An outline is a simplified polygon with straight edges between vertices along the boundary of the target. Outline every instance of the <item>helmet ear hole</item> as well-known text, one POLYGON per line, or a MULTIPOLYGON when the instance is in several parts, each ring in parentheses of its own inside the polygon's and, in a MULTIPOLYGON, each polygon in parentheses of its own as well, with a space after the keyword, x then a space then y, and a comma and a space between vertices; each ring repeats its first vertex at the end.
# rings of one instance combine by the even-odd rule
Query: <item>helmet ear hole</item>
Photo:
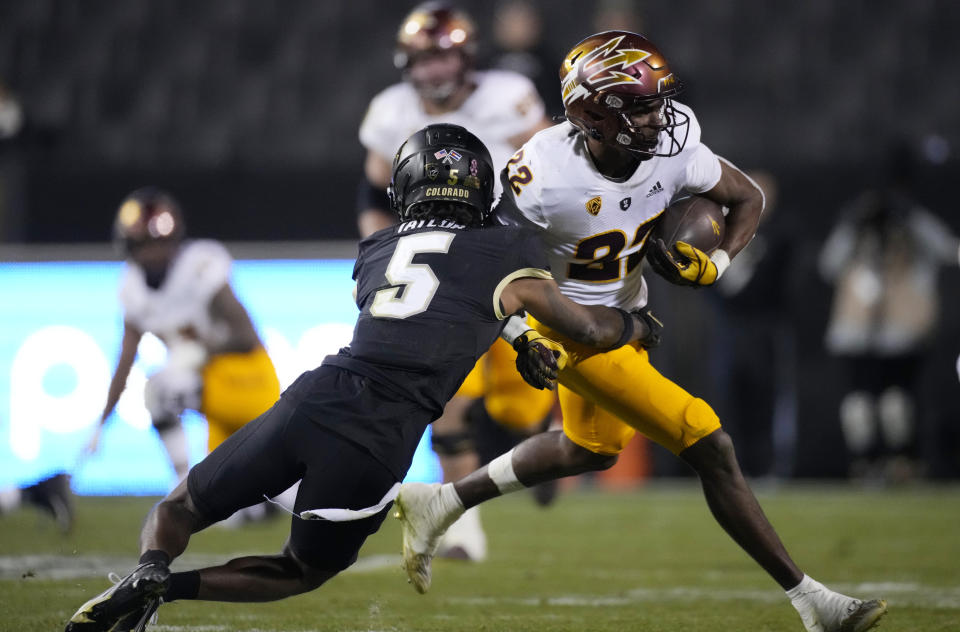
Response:
POLYGON ((604 117, 598 113, 591 110, 586 112, 587 116, 589 116, 593 121, 598 122, 603 121, 604 117))

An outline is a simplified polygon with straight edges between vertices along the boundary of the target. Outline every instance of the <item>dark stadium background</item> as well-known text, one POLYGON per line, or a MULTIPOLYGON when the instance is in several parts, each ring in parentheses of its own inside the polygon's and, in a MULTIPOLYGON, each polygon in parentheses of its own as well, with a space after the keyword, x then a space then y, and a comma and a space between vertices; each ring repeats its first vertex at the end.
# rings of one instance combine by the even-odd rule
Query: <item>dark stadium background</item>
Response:
MULTIPOLYGON (((0 241, 15 244, 106 242, 117 202, 132 188, 151 182, 177 193, 189 213, 190 233, 230 241, 355 240, 355 193, 364 156, 356 133, 369 98, 400 77, 392 64, 393 39, 400 20, 414 3, 367 0, 4 0, 0 5, 0 79, 22 100, 28 123, 19 138, 0 145, 8 179, 5 214, 0 216, 0 241)), ((837 367, 826 358, 822 343, 831 290, 816 275, 815 254, 843 204, 890 173, 890 148, 900 141, 919 158, 915 194, 960 233, 954 190, 960 163, 959 3, 951 0, 809 0, 805 2, 674 0, 635 3, 643 29, 665 52, 688 87, 684 100, 696 108, 708 146, 742 167, 770 169, 781 181, 780 212, 793 218, 797 256, 790 263, 790 308, 797 322, 799 358, 799 431, 796 476, 843 476, 846 468, 835 410, 839 399, 837 367), (943 162, 928 161, 922 148, 932 141, 952 150, 943 162)), ((941 273, 941 331, 925 365, 922 451, 936 476, 957 476, 960 469, 960 385, 953 365, 960 348, 960 273, 955 267, 941 273)), ((665 373, 711 400, 716 383, 702 359, 722 332, 714 324, 706 294, 679 294, 656 279, 652 290, 670 331, 683 331, 683 354, 668 343, 655 358, 665 373)), ((542 1, 547 42, 558 66, 564 50, 592 31, 589 20, 597 2, 542 1)), ((481 35, 488 33, 494 1, 460 3, 476 17, 481 35)), ((656 471, 679 474, 677 462, 657 452, 656 471)), ((558 94, 543 95, 557 108, 558 94)))

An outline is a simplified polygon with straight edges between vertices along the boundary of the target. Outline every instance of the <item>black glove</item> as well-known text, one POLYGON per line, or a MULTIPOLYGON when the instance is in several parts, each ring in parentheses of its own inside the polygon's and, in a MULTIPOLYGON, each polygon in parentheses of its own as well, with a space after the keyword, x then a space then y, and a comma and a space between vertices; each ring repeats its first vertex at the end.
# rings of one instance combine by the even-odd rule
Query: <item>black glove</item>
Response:
POLYGON ((641 320, 647 325, 648 333, 638 341, 646 348, 652 348, 659 345, 661 338, 661 332, 663 328, 663 324, 652 312, 648 306, 632 310, 631 313, 641 320))
POLYGON ((564 367, 567 361, 567 354, 560 344, 543 336, 532 329, 526 331, 514 340, 513 346, 517 353, 516 366, 518 371, 525 381, 535 388, 553 390, 556 386, 558 371, 564 367))

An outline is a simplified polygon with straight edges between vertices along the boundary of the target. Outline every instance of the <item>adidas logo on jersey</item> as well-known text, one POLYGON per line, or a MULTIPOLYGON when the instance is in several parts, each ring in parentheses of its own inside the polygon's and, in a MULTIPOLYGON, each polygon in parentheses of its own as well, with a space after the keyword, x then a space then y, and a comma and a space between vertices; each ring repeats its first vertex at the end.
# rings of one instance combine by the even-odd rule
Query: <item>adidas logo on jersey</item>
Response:
POLYGON ((646 199, 660 193, 665 192, 660 182, 658 180, 654 186, 650 189, 646 195, 646 199))

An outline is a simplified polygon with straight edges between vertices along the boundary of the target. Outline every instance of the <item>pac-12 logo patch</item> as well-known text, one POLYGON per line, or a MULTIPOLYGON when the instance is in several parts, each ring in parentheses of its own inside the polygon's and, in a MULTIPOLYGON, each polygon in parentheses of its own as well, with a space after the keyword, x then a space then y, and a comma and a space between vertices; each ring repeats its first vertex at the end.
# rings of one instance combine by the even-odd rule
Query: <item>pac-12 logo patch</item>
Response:
POLYGON ((632 197, 628 196, 620 201, 619 205, 622 211, 626 211, 631 205, 632 201, 632 197))
POLYGON ((602 200, 600 196, 596 196, 587 201, 585 205, 586 209, 591 215, 596 216, 600 212, 602 204, 602 200))

